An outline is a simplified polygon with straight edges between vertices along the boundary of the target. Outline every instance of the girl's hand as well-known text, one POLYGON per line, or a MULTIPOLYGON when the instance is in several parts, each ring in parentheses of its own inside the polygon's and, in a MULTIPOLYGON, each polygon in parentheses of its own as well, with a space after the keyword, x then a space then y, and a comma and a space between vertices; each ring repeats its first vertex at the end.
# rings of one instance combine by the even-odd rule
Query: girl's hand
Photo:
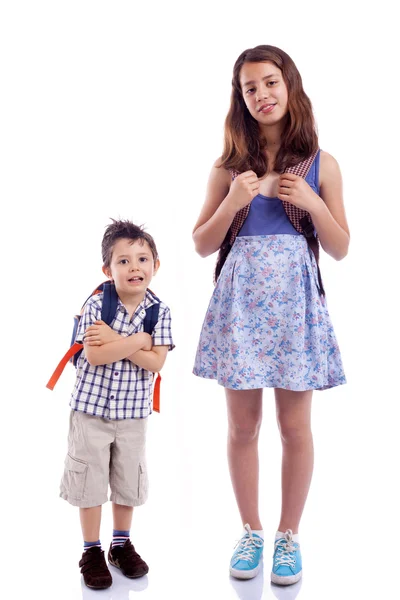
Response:
POLYGON ((316 194, 305 180, 305 179, 297 175, 289 173, 284 173, 279 177, 278 199, 287 201, 301 209, 311 213, 316 206, 323 200, 316 194))
POLYGON ((84 336, 84 342, 90 346, 101 346, 104 344, 119 340, 121 336, 111 328, 107 324, 100 320, 99 321, 95 321, 93 325, 89 326, 86 330, 84 336))
POLYGON ((259 191, 259 181, 257 175, 252 171, 247 171, 237 176, 231 184, 227 199, 230 204, 234 207, 236 212, 249 204, 259 191))

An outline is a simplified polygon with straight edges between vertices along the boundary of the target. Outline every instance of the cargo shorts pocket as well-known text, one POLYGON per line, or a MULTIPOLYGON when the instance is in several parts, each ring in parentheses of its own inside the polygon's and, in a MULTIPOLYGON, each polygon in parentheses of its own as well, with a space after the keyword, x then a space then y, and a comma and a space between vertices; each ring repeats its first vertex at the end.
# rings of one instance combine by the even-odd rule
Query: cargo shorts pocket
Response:
POLYGON ((84 495, 88 464, 85 462, 77 459, 68 454, 65 460, 65 466, 62 484, 68 495, 71 499, 80 500, 82 499, 84 495))
POLYGON ((148 478, 147 471, 146 467, 144 463, 139 463, 138 470, 138 500, 146 500, 148 493, 148 478))

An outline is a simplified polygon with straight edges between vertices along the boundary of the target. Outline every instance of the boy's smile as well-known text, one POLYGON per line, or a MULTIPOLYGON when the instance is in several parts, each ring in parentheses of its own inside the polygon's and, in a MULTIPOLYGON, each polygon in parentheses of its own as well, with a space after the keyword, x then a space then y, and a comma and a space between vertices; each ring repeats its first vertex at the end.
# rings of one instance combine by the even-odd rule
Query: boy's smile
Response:
POLYGON ((138 240, 134 241, 124 238, 119 240, 114 244, 110 266, 108 267, 103 267, 103 271, 114 283, 118 294, 122 302, 141 301, 146 291, 149 286, 153 276, 157 272, 159 265, 159 261, 154 259, 150 246, 146 241, 138 240))

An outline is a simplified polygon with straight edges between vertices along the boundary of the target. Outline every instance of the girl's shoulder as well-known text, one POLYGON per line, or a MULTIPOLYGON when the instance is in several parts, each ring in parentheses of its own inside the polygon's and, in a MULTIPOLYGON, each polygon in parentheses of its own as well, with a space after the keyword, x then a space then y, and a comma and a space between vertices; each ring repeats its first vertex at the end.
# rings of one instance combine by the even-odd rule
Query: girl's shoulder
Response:
POLYGON ((214 162, 211 170, 211 174, 212 178, 222 183, 230 185, 232 178, 232 171, 225 168, 222 164, 222 157, 218 157, 214 162))
POLYGON ((319 169, 320 173, 319 180, 320 178, 320 184, 327 180, 331 180, 332 178, 336 178, 341 177, 339 165, 336 159, 332 155, 325 151, 321 150, 320 153, 320 165, 319 169))
POLYGON ((320 150, 320 166, 327 169, 338 168, 339 166, 337 160, 329 153, 323 150, 320 150))

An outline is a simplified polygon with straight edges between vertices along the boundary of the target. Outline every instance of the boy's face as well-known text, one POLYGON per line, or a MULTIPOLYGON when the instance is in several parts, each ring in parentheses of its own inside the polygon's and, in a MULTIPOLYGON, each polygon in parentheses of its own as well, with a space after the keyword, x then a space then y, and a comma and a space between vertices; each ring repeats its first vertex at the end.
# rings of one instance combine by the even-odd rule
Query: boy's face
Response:
POLYGON ((103 267, 103 271, 109 278, 113 280, 116 287, 117 292, 125 296, 143 296, 150 283, 153 276, 157 271, 159 267, 159 260, 155 262, 150 247, 146 241, 142 240, 132 241, 128 239, 119 239, 115 244, 113 248, 111 261, 109 267, 103 267))

